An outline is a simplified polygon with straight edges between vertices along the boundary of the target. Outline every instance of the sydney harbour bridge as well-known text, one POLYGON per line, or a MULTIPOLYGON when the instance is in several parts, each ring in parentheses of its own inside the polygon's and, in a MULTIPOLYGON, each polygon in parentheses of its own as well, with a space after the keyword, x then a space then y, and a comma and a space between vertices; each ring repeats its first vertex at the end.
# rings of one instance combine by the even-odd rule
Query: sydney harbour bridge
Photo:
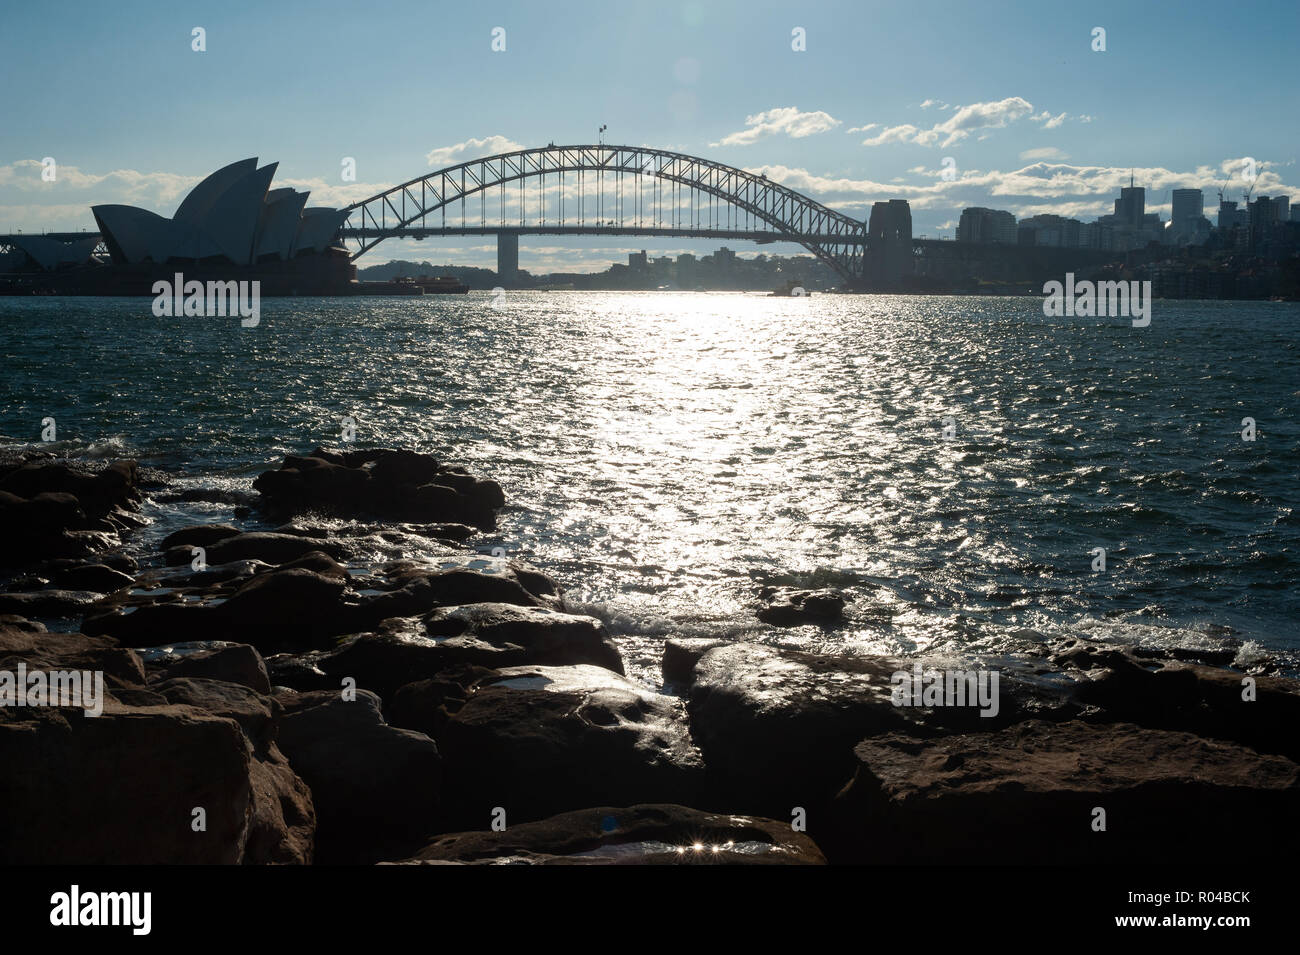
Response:
POLYGON ((762 175, 702 158, 654 148, 596 144, 533 148, 471 160, 421 176, 353 205, 340 234, 356 259, 385 238, 497 234, 499 278, 508 282, 517 274, 520 235, 599 235, 706 238, 798 243, 835 271, 849 287, 896 284, 913 254, 910 211, 904 200, 876 203, 868 223, 843 214, 762 175))

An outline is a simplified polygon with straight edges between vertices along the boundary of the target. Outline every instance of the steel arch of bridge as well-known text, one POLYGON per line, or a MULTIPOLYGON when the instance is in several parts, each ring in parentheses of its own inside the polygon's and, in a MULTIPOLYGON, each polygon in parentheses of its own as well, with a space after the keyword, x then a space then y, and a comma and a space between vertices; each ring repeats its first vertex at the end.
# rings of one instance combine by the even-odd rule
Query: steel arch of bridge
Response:
POLYGON ((867 241, 864 223, 827 207, 764 176, 694 156, 652 148, 602 145, 545 146, 471 160, 418 177, 346 208, 348 216, 340 232, 354 260, 386 238, 430 236, 455 233, 528 232, 526 180, 541 178, 538 202, 541 219, 536 225, 547 232, 661 235, 732 236, 743 233, 757 241, 788 241, 800 244, 850 282, 861 281, 867 241), (562 198, 550 227, 546 226, 546 176, 556 176, 564 195, 565 175, 577 175, 579 215, 566 217, 562 198), (506 222, 504 211, 506 184, 519 184, 519 222, 506 222), (493 187, 499 190, 498 225, 489 226, 485 197, 493 187), (596 175, 595 221, 587 222, 586 177, 596 175), (624 176, 635 176, 636 197, 630 217, 624 199, 624 176), (479 226, 467 225, 466 205, 475 194, 479 199, 479 226), (643 177, 653 177, 654 209, 646 210, 643 177), (448 209, 459 203, 461 225, 448 224, 448 209), (723 202, 726 215, 713 204, 696 204, 700 194, 723 202), (672 189, 673 207, 665 209, 662 194, 672 189), (689 190, 689 206, 681 206, 681 189, 689 190), (717 226, 700 226, 700 215, 717 226), (616 212, 606 216, 605 206, 612 205, 616 212), (643 224, 648 214, 654 219, 649 226, 643 224))

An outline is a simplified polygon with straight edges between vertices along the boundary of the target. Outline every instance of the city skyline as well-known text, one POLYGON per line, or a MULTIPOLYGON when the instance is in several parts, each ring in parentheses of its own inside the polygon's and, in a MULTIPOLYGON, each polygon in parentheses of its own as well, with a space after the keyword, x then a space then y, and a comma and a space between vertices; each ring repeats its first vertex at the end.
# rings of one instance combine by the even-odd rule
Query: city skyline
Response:
MULTIPOLYGON (((340 4, 259 11, 240 3, 221 11, 147 16, 132 39, 96 42, 131 6, 84 12, 84 47, 45 42, 63 26, 29 10, 15 11, 0 47, 22 82, 38 83, 39 96, 13 98, 14 130, 0 156, 0 228, 30 232, 93 229, 90 204, 122 202, 170 215, 182 196, 219 162, 254 153, 279 157, 281 183, 312 192, 311 205, 342 206, 459 159, 552 142, 592 142, 605 124, 604 141, 660 145, 760 172, 841 212, 866 219, 873 202, 901 197, 911 204, 915 235, 952 237, 965 207, 1005 209, 1020 219, 1046 213, 1087 220, 1105 216, 1130 175, 1147 190, 1146 210, 1170 219, 1173 189, 1199 188, 1211 216, 1221 187, 1236 201, 1250 184, 1237 175, 1248 157, 1258 164, 1254 195, 1296 195, 1297 134, 1285 118, 1294 93, 1285 80, 1300 14, 1282 3, 1255 3, 1240 20, 1257 28, 1213 26, 1222 18, 1207 4, 1191 4, 1179 19, 1102 3, 1077 16, 1012 4, 925 20, 916 7, 835 5, 792 12, 786 6, 674 5, 658 16, 643 11, 637 32, 598 13, 550 20, 524 6, 508 4, 484 13, 440 13, 436 36, 384 32, 394 54, 378 64, 354 51, 356 31, 375 18, 340 4), (146 89, 157 109, 91 112, 67 123, 96 70, 114 73, 116 89, 146 89), (275 45, 290 29, 324 71, 275 54, 275 45), (1194 57, 1171 64, 1152 50, 1154 36, 1168 47, 1214 57, 1215 69, 1197 70, 1194 57), (540 70, 559 109, 537 110, 526 82, 540 70), (60 178, 43 182, 41 159, 55 158, 60 178), (355 159, 356 181, 342 181, 339 164, 355 159), (191 30, 203 25, 205 51, 192 50, 191 30), (1105 51, 1094 51, 1096 27, 1105 30, 1105 51), (570 46, 583 52, 576 58, 555 55, 570 46)), ((707 251, 707 243, 676 240, 656 243, 541 238, 521 244, 521 266, 537 271, 597 268, 645 245, 657 255, 707 251)), ((491 265, 495 242, 447 239, 420 243, 390 239, 359 264, 433 255, 470 265, 491 265)), ((420 19, 419 7, 399 2, 379 7, 384 22, 420 19)))

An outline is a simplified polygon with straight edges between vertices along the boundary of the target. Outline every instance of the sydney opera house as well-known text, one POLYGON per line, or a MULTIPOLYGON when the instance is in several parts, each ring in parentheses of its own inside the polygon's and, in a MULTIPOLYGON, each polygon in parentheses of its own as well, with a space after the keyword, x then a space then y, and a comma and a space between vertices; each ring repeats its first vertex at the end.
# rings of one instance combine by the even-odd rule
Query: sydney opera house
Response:
POLYGON ((19 258, 35 283, 66 294, 151 294, 153 280, 183 272, 187 280, 260 280, 262 295, 327 294, 346 292, 356 273, 337 236, 348 214, 345 210, 306 207, 309 192, 270 187, 277 163, 258 168, 256 157, 232 163, 206 177, 189 192, 170 219, 145 209, 123 205, 99 205, 91 207, 107 257, 93 255, 100 242, 93 237, 70 236, 68 242, 49 236, 10 237, 11 259, 19 258))

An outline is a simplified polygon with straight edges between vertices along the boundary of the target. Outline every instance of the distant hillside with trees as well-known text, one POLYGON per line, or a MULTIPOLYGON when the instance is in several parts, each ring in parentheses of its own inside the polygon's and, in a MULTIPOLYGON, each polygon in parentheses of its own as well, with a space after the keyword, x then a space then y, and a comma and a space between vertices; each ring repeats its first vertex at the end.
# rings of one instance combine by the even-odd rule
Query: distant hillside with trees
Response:
POLYGON ((398 277, 415 277, 426 275, 435 277, 444 276, 454 277, 472 289, 491 289, 499 284, 494 270, 473 267, 450 265, 433 265, 426 261, 418 263, 404 260, 394 260, 383 264, 358 269, 358 279, 364 281, 388 281, 398 277))

